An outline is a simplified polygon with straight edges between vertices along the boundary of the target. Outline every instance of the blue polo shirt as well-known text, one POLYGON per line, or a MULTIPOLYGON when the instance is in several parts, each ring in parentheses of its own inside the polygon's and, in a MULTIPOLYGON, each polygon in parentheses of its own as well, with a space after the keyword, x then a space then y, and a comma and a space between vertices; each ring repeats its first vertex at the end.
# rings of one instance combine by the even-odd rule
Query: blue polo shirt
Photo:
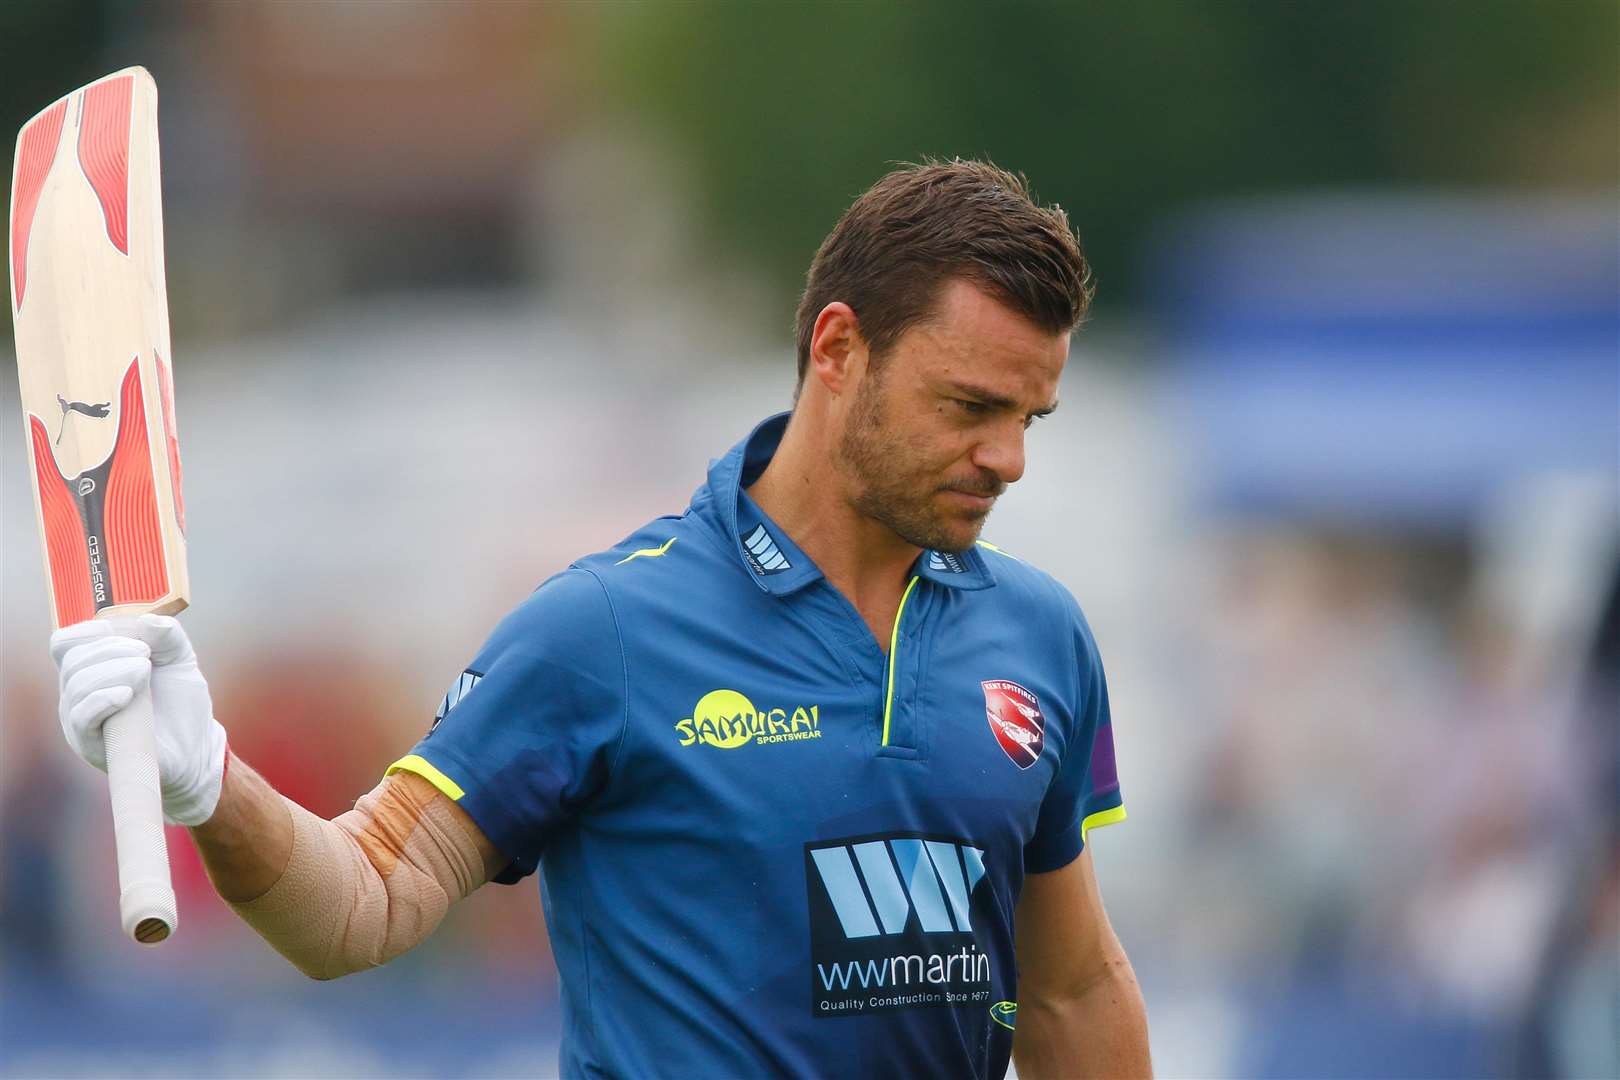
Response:
POLYGON ((657 518, 611 550, 583 558, 545 583, 503 621, 444 698, 430 733, 392 769, 418 772, 459 803, 511 863, 496 880, 511 883, 536 870, 562 986, 563 1076, 1003 1076, 1009 1059, 1017 1001, 1013 914, 1026 874, 1060 869, 1081 852, 1087 828, 1122 818, 1103 669, 1090 629, 1072 596, 1049 575, 983 542, 964 553, 924 551, 913 566, 886 648, 813 563, 743 490, 763 472, 787 427, 787 413, 770 418, 714 464, 683 516, 657 518))

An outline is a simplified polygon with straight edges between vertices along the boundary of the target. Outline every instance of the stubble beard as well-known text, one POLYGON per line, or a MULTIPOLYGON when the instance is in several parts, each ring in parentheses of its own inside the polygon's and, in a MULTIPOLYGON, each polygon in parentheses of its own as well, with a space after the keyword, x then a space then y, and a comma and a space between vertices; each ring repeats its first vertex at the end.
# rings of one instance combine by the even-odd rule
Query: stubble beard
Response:
POLYGON ((849 505, 863 516, 886 527, 906 543, 920 548, 955 553, 973 547, 989 514, 951 518, 940 513, 934 501, 939 486, 927 479, 926 470, 912 467, 915 451, 884 423, 879 377, 869 377, 858 392, 847 424, 838 444, 838 460, 850 484, 849 505))

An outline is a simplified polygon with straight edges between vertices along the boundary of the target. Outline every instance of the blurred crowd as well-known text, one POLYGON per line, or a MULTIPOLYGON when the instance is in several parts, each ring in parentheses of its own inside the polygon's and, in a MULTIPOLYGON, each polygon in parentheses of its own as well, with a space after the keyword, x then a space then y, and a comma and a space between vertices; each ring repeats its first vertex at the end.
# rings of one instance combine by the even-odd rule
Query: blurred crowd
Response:
POLYGON ((1211 602, 1195 619, 1194 675, 1212 731, 1201 751, 1208 770, 1192 801, 1180 849, 1187 894, 1198 897, 1197 922, 1183 928, 1216 969, 1264 973, 1266 1007, 1250 1019, 1246 1041, 1256 1073, 1303 1075, 1331 1061, 1350 1074, 1486 1075, 1516 1067, 1526 1075, 1609 1075, 1615 1066, 1616 804, 1614 676, 1586 668, 1600 604, 1614 605, 1614 561, 1583 567, 1593 605, 1553 643, 1528 641, 1512 612, 1482 610, 1477 552, 1421 540, 1246 528, 1214 539, 1225 567, 1211 602))

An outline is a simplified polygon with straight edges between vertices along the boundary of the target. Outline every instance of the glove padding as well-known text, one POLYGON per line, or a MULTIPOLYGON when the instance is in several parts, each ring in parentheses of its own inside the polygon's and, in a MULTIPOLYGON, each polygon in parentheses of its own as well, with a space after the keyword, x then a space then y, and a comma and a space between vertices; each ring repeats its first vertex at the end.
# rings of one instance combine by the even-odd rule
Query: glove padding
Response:
POLYGON ((185 631, 177 620, 169 616, 143 615, 88 620, 61 629, 52 635, 50 649, 60 675, 59 717, 69 746, 84 760, 105 772, 106 762, 102 724, 149 685, 153 696, 159 777, 165 817, 171 824, 198 826, 210 818, 219 800, 225 767, 226 732, 214 718, 208 689, 185 631))

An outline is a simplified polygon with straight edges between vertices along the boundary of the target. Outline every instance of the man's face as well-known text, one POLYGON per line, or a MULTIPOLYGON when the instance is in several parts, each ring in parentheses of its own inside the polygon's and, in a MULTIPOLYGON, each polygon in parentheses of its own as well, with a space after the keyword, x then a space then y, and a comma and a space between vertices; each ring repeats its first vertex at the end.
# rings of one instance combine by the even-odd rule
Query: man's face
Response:
POLYGON ((1024 472, 1024 433, 1034 418, 1055 408, 1057 387, 1069 347, 1069 333, 1051 334, 1034 326, 966 281, 954 280, 943 286, 932 317, 908 329, 855 389, 837 451, 853 507, 915 546, 950 552, 966 550, 978 537, 996 498, 1024 472))

